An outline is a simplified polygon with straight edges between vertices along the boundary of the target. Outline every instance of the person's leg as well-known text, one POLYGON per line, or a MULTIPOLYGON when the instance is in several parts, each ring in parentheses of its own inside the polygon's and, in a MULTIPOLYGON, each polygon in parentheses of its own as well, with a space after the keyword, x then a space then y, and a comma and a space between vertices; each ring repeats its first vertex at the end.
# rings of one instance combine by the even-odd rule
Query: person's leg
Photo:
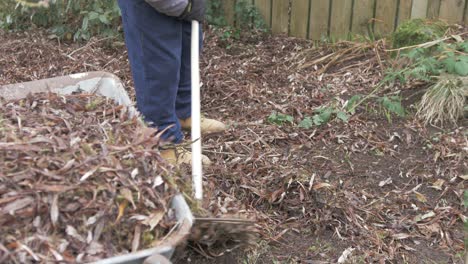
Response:
MULTIPOLYGON (((191 115, 191 22, 183 22, 182 29, 183 27, 182 42, 182 54, 181 58, 180 79, 178 88, 178 92, 176 102, 176 112, 179 119, 188 119, 191 115)), ((202 49, 202 31, 200 27, 200 35, 199 40, 200 54, 202 49)))
MULTIPOLYGON (((181 127, 186 130, 191 130, 191 56, 191 22, 184 22, 183 25, 182 48, 182 55, 181 64, 180 79, 176 103, 176 111, 177 115, 180 120, 181 127)), ((212 119, 202 118, 201 123, 201 129, 203 134, 215 133, 224 131, 227 127, 222 123, 212 119)), ((199 41, 200 53, 202 53, 203 44, 202 30, 200 29, 199 41)))
POLYGON ((135 86, 137 101, 137 107, 144 117, 145 121, 156 127, 160 130, 167 129, 162 138, 176 143, 180 143, 183 139, 175 108, 177 93, 179 85, 182 50, 182 29, 183 22, 175 18, 160 14, 143 0, 119 0, 119 5, 122 10, 123 23, 125 34, 125 38, 135 86))

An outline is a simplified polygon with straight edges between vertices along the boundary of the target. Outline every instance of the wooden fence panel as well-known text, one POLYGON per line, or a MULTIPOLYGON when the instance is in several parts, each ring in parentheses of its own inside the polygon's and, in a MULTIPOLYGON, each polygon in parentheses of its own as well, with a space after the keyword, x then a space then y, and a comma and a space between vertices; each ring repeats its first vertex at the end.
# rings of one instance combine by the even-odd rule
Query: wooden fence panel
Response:
POLYGON ((233 25, 234 25, 235 21, 235 6, 236 0, 223 0, 223 7, 225 18, 228 24, 233 25))
POLYGON ((330 26, 330 36, 339 39, 347 39, 348 37, 350 27, 352 10, 352 1, 346 0, 333 0, 332 3, 331 17, 330 26))
POLYGON ((427 12, 427 18, 432 19, 438 18, 439 16, 439 12, 440 8, 441 0, 429 0, 427 12))
POLYGON ((355 2, 352 15, 353 19, 351 32, 357 34, 368 34, 370 29, 372 29, 374 15, 374 11, 376 0, 359 0, 355 2))
POLYGON ((465 3, 465 8, 464 21, 464 25, 468 25, 468 3, 465 3))
POLYGON ((310 0, 292 0, 291 5, 291 10, 290 31, 290 35, 295 37, 308 38, 308 26, 309 10, 309 6, 310 0))
POLYGON ((412 19, 419 18, 425 18, 427 17, 428 5, 428 0, 413 0, 413 2, 411 16, 412 19))
POLYGON ((371 29, 379 35, 391 33, 396 27, 406 20, 417 18, 443 19, 450 23, 461 23, 468 24, 468 0, 236 0, 222 0, 223 8, 228 24, 235 25, 236 15, 235 7, 237 2, 244 1, 255 5, 264 19, 267 26, 275 33, 287 33, 292 36, 319 40, 325 36, 340 39, 348 38, 350 32, 358 34, 367 34, 369 29, 368 24, 373 23, 371 29))
POLYGON ((275 33, 288 33, 289 27, 289 0, 272 0, 272 32, 275 33))
POLYGON ((400 4, 399 8, 398 17, 397 26, 411 18, 412 5, 412 1, 408 0, 400 0, 400 4))
POLYGON ((329 29, 328 21, 329 23, 330 4, 330 0, 311 0, 310 15, 309 34, 309 38, 316 40, 320 40, 323 36, 327 37, 329 29))
POLYGON ((264 20, 265 24, 269 27, 271 27, 271 0, 255 0, 255 4, 257 7, 264 20))
POLYGON ((450 23, 459 23, 463 22, 463 18, 465 6, 465 0, 441 0, 440 14, 440 18, 445 20, 450 23))
POLYGON ((395 25, 395 19, 397 14, 398 2, 396 1, 387 1, 377 0, 376 7, 376 20, 374 28, 374 31, 379 34, 385 34, 393 32, 395 25))

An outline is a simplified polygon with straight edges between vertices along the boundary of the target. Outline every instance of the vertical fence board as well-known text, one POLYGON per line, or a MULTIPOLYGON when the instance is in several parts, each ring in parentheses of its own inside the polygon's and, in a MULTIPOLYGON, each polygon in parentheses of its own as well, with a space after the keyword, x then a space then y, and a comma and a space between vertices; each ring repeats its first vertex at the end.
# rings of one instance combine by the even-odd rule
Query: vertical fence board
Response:
POLYGON ((289 0, 273 0, 272 3, 272 32, 275 33, 288 33, 289 21, 289 0))
POLYGON ((404 22, 410 19, 411 17, 412 6, 412 2, 409 0, 400 0, 400 2, 398 18, 397 24, 399 25, 404 22))
POLYGON ((440 18, 450 23, 461 23, 463 19, 463 15, 465 6, 465 1, 463 0, 441 0, 440 14, 440 18))
POLYGON ((376 33, 380 34, 384 34, 393 32, 395 24, 395 19, 397 8, 398 2, 394 0, 387 0, 385 1, 381 0, 377 0, 376 5, 376 20, 374 29, 376 33))
POLYGON ((223 3, 223 9, 225 17, 226 20, 229 25, 234 25, 235 19, 235 6, 236 0, 224 0, 223 3))
POLYGON ((320 40, 324 36, 328 36, 328 30, 329 10, 330 0, 311 0, 310 20, 309 33, 309 38, 316 40, 320 40))
POLYGON ((429 0, 427 12, 427 18, 432 19, 438 18, 439 14, 439 10, 441 2, 441 0, 429 0))
POLYGON ((255 4, 257 7, 264 20, 265 24, 269 27, 271 27, 271 0, 255 0, 255 4))
POLYGON ((290 33, 291 36, 299 37, 303 38, 307 38, 308 32, 307 33, 308 27, 308 23, 307 25, 309 14, 309 0, 292 0, 291 10, 290 33))
POLYGON ((419 18, 426 18, 427 16, 428 4, 428 0, 413 0, 413 4, 412 8, 411 17, 412 19, 419 18))
POLYGON ((465 10, 464 21, 464 25, 468 25, 468 3, 466 3, 465 6, 465 10))
POLYGON ((351 21, 352 7, 352 1, 348 0, 334 0, 332 3, 331 17, 330 26, 330 37, 341 39, 347 39, 348 37, 350 21, 351 21))
MULTIPOLYGON (((325 36, 337 38, 347 38, 350 28, 353 33, 364 34, 368 31, 367 25, 375 13, 374 31, 379 34, 385 34, 394 31, 395 23, 398 25, 410 18, 418 18, 443 19, 450 23, 461 23, 468 24, 468 0, 354 0, 354 7, 351 0, 237 0, 255 4, 264 19, 267 26, 271 28, 273 33, 289 33, 293 36, 318 40, 325 36), (290 1, 291 3, 291 13, 289 14, 290 1)), ((233 26, 236 19, 235 0, 222 0, 222 10, 228 23, 233 26)))
POLYGON ((365 34, 369 33, 368 29, 371 28, 372 23, 372 19, 374 16, 374 10, 375 0, 358 0, 355 1, 353 13, 352 32, 358 34, 365 34))

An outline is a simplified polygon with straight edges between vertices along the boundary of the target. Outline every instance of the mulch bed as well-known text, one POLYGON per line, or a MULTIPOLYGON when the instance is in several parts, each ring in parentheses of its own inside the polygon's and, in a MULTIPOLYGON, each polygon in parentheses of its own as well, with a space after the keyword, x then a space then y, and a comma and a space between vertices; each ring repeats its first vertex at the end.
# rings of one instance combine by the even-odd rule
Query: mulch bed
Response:
MULTIPOLYGON (((328 104, 343 105, 353 94, 369 94, 381 79, 389 59, 382 50, 386 43, 366 44, 346 43, 317 47, 312 42, 280 36, 275 37, 259 35, 244 36, 239 41, 221 39, 214 29, 206 30, 202 65, 203 97, 202 110, 209 117, 218 118, 229 123, 230 129, 224 134, 204 137, 204 153, 214 161, 214 166, 205 169, 206 197, 204 206, 217 216, 242 212, 256 215, 262 238, 258 246, 246 253, 240 252, 230 253, 192 247, 202 255, 189 252, 184 261, 190 258, 193 263, 241 262, 247 258, 258 263, 270 263, 275 260, 288 263, 335 263, 347 252, 351 252, 347 258, 350 262, 411 263, 463 263, 464 241, 463 221, 466 217, 462 204, 467 172, 465 120, 456 128, 442 130, 425 127, 413 117, 413 102, 421 93, 421 87, 395 85, 384 87, 381 92, 405 95, 403 102, 410 113, 406 118, 395 117, 387 118, 374 102, 360 106, 348 122, 335 121, 308 129, 296 126, 304 117, 312 115, 317 107, 328 104), (281 126, 269 123, 266 118, 274 112, 290 115, 294 120, 281 126)), ((124 46, 116 42, 111 46, 103 41, 92 40, 86 45, 60 43, 47 38, 46 33, 2 33, 0 48, 0 84, 32 80, 91 70, 105 70, 117 74, 132 92, 131 76, 124 46)))

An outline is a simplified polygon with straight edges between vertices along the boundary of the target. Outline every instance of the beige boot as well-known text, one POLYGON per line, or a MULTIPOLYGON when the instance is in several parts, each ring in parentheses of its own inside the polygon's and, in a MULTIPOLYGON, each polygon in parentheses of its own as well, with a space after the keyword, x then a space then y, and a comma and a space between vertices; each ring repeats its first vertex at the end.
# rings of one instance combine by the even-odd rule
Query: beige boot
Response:
MULTIPOLYGON (((223 123, 219 121, 202 117, 200 127, 201 125, 201 133, 207 135, 205 134, 217 133, 222 132, 226 130, 226 125, 223 123)), ((179 120, 181 125, 182 129, 189 131, 191 130, 191 125, 192 121, 191 117, 183 120, 179 120)))
MULTIPOLYGON (((159 152, 161 153, 161 157, 171 164, 176 166, 177 165, 185 164, 190 165, 192 161, 192 153, 182 147, 171 147, 166 149, 163 149, 159 152)), ((203 155, 202 156, 202 164, 206 166, 212 165, 210 160, 207 156, 203 155)))

